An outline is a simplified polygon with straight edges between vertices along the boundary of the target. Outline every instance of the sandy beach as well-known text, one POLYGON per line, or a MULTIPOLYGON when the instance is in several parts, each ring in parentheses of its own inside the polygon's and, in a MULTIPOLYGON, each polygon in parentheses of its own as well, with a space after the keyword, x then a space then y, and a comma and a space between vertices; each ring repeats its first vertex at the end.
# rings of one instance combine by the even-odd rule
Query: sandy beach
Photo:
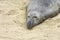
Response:
POLYGON ((37 26, 30 30, 27 29, 26 24, 26 16, 27 12, 26 14, 26 8, 25 7, 27 3, 29 0, 0 0, 0 40, 60 40, 60 14, 55 17, 48 19, 41 24, 37 26))

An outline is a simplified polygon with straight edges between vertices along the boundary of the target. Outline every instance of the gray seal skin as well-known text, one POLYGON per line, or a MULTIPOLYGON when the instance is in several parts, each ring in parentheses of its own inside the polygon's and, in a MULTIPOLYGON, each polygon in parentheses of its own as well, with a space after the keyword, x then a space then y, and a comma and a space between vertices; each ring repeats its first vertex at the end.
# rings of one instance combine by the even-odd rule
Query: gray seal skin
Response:
POLYGON ((35 26, 36 26, 44 21, 49 18, 51 18, 55 16, 60 13, 60 0, 30 0, 30 1, 27 6, 27 28, 30 29, 35 26))

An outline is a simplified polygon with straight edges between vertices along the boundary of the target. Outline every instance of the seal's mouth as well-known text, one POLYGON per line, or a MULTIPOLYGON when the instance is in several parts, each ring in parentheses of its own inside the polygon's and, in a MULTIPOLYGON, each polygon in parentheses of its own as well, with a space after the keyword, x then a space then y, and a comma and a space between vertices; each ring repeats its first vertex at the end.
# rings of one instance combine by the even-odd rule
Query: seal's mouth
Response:
POLYGON ((32 29, 33 25, 34 24, 30 21, 27 22, 27 27, 28 29, 32 29))
POLYGON ((34 22, 35 21, 31 18, 27 19, 27 27, 28 29, 32 29, 34 22))
POLYGON ((34 19, 28 19, 27 22, 27 27, 28 29, 32 29, 32 28, 40 23, 37 22, 35 23, 34 19))
POLYGON ((40 23, 35 24, 34 21, 28 21, 27 24, 27 28, 30 29, 31 29, 35 26, 39 25, 40 23))

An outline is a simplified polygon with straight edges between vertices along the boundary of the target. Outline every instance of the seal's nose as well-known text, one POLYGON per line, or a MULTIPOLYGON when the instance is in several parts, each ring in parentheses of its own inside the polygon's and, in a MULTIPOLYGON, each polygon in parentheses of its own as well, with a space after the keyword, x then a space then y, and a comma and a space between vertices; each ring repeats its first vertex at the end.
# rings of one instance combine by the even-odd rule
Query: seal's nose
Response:
POLYGON ((32 28, 33 24, 31 21, 28 21, 27 24, 27 28, 30 29, 32 28))

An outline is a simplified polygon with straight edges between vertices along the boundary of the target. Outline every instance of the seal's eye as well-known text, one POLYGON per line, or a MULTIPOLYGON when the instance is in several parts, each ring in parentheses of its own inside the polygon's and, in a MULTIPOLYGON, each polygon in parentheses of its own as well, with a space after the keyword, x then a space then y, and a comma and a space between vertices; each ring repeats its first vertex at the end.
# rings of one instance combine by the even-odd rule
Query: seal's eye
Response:
POLYGON ((34 19, 38 20, 40 19, 36 16, 34 16, 34 19))
POLYGON ((34 16, 34 18, 37 18, 37 16, 34 16))

